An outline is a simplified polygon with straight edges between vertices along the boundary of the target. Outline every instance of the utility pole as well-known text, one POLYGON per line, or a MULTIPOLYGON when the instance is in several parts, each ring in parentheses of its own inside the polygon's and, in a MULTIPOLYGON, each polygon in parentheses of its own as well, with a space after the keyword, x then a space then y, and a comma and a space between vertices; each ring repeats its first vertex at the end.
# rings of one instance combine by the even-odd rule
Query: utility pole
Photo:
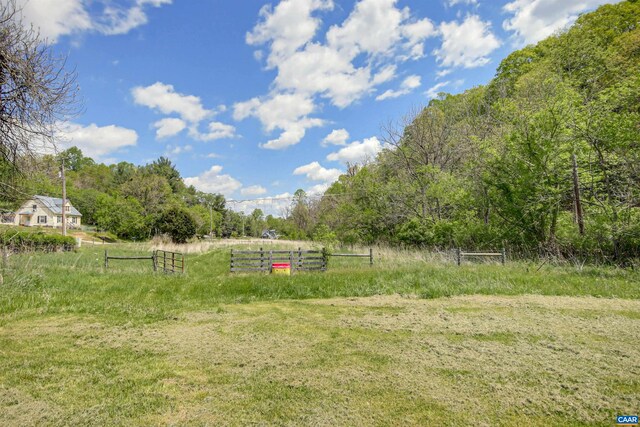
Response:
POLYGON ((584 235, 584 223, 579 183, 578 169, 576 157, 575 152, 572 156, 573 177, 574 197, 575 218, 578 225, 580 235, 584 235))
POLYGON ((62 190, 62 235, 65 236, 67 235, 66 212, 66 183, 65 174, 64 157, 61 160, 61 168, 62 190))
POLYGON ((210 237, 213 237, 213 211, 212 206, 213 205, 209 204, 210 212, 210 237))

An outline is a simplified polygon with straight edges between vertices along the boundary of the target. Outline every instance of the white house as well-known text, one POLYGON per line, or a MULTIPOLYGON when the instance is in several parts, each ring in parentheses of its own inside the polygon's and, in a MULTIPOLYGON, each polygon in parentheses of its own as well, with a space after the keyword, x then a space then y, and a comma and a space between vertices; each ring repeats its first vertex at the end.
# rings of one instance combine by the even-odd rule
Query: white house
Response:
MULTIPOLYGON (((14 225, 29 226, 54 227, 62 227, 62 212, 63 206, 62 199, 36 195, 24 203, 21 207, 13 216, 12 222, 14 225)), ((81 224, 81 220, 82 214, 67 200, 64 206, 67 224, 72 228, 79 228, 81 224)), ((5 214, 4 218, 8 219, 10 217, 5 214)))

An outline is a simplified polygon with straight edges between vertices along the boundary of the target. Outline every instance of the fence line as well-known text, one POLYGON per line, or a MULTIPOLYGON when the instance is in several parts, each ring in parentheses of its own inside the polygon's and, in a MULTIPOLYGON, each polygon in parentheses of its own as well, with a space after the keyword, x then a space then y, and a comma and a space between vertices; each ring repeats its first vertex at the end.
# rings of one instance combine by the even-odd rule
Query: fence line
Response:
POLYGON ((292 271, 326 271, 327 265, 327 259, 326 254, 322 251, 297 249, 299 250, 272 250, 266 251, 262 248, 258 251, 237 250, 231 249, 230 268, 230 272, 243 272, 254 271, 267 272, 271 271, 272 264, 276 263, 285 262, 289 263, 292 271))
POLYGON ((371 266, 374 263, 373 250, 371 247, 368 254, 328 254, 328 256, 335 257, 354 257, 365 258, 369 258, 370 264, 371 266))
POLYGON ((154 272, 160 269, 166 273, 185 272, 185 263, 184 256, 182 253, 159 250, 154 250, 150 256, 119 256, 109 255, 107 250, 105 250, 104 265, 105 269, 108 269, 109 265, 109 260, 152 260, 152 267, 154 272))
POLYGON ((456 262, 458 266, 460 266, 463 258, 466 257, 500 257, 502 265, 506 264, 506 252, 505 248, 502 248, 501 252, 468 252, 462 251, 459 247, 456 251, 456 262))

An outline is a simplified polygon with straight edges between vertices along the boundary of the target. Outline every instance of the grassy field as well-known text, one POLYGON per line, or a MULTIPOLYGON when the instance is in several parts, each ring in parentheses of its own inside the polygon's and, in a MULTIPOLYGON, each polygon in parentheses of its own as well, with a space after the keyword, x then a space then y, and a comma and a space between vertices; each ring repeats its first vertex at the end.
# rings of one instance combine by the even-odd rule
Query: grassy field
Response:
MULTIPOLYGON (((470 264, 459 267, 431 255, 378 250, 373 268, 362 260, 332 259, 329 272, 298 274, 290 277, 228 274, 229 248, 203 244, 188 251, 186 276, 153 275, 150 261, 111 262, 109 270, 103 269, 103 246, 86 246, 74 253, 12 255, 4 272, 5 282, 0 288, 0 425, 435 425, 614 425, 616 415, 640 412, 640 273, 616 269, 525 264, 470 264)), ((149 245, 106 245, 112 254, 149 253, 149 245)))

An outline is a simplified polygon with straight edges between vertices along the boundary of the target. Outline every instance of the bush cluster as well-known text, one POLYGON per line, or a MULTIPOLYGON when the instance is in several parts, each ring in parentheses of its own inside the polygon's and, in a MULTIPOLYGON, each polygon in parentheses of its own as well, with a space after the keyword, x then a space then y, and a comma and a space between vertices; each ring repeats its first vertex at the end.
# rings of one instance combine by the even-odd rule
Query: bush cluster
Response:
POLYGON ((37 250, 50 252, 62 250, 67 251, 73 250, 75 246, 75 238, 70 236, 64 236, 57 234, 48 234, 41 231, 36 232, 13 230, 7 230, 0 233, 0 245, 12 250, 21 252, 26 251, 32 251, 37 250))

